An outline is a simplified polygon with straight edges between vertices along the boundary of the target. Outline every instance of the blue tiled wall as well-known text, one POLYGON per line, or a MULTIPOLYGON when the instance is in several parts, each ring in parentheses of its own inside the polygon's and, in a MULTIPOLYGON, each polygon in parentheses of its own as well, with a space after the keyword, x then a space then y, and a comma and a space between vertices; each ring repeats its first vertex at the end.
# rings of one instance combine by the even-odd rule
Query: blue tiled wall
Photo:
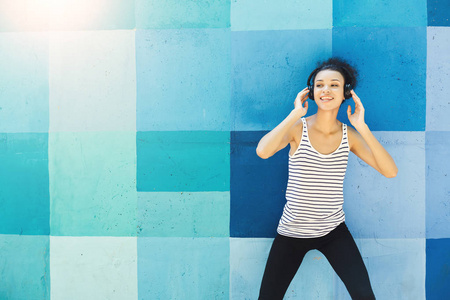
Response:
MULTIPOLYGON (((306 86, 306 79, 317 62, 334 55, 348 59, 360 72, 359 84, 355 89, 365 106, 365 121, 395 160, 400 173, 388 180, 351 153, 344 188, 346 221, 365 260, 377 299, 445 299, 450 292, 449 259, 450 248, 449 115, 450 34, 448 1, 266 0, 146 0, 14 1, 0 0, 0 257, 0 299, 256 299, 269 249, 282 211, 287 180, 287 148, 265 161, 256 156, 255 147, 262 136, 281 122, 290 111, 297 93, 306 86)), ((350 299, 346 289, 320 251, 308 252, 284 299, 350 299)), ((346 105, 342 106, 337 118, 347 123, 346 105)), ((308 117, 318 109, 313 101, 309 101, 308 117)))

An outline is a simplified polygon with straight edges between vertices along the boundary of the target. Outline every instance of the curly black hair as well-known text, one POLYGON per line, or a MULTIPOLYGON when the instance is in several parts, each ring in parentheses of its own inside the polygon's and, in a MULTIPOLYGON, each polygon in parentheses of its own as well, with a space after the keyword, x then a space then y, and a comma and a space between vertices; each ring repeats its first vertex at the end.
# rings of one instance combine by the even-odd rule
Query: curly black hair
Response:
POLYGON ((317 67, 313 72, 315 72, 312 78, 313 85, 315 77, 320 71, 325 70, 332 70, 337 71, 343 75, 346 84, 350 83, 353 89, 356 87, 358 80, 357 81, 358 74, 357 70, 346 61, 343 58, 333 57, 321 62, 318 62, 317 67))

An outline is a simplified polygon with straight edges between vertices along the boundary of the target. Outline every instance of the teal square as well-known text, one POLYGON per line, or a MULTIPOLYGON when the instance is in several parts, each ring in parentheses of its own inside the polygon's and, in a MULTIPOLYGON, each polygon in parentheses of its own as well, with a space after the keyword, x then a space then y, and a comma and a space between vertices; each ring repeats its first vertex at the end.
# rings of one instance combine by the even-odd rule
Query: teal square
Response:
POLYGON ((137 132, 137 191, 178 191, 182 192, 195 191, 229 191, 230 173, 230 133, 213 131, 188 131, 184 132, 137 132))
POLYGON ((209 0, 186 0, 182 1, 172 0, 136 0, 136 28, 141 29, 160 29, 193 28, 230 28, 230 0, 213 1, 209 0))
POLYGON ((0 235, 0 299, 16 300, 35 299, 45 300, 50 299, 50 251, 49 236, 43 236, 5 235, 0 235))
POLYGON ((125 132, 87 132, 83 133, 67 132, 65 133, 50 133, 49 142, 49 158, 51 213, 51 235, 88 236, 136 236, 136 221, 137 195, 135 186, 136 178, 136 166, 135 133, 125 132))
POLYGON ((0 210, 0 233, 9 234, 44 235, 49 234, 49 198, 48 143, 48 133, 0 133, 0 210))

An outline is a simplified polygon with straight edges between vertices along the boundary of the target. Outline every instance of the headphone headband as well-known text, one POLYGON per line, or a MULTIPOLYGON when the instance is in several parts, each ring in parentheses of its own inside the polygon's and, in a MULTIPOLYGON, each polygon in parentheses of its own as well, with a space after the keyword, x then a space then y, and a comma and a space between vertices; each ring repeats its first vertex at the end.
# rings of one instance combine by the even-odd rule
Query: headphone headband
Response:
POLYGON ((320 71, 325 70, 333 70, 338 69, 337 71, 343 73, 344 78, 345 82, 344 89, 344 98, 347 99, 351 98, 351 91, 353 87, 354 79, 350 72, 349 73, 348 69, 343 66, 331 65, 326 65, 317 68, 313 70, 311 74, 309 76, 307 81, 307 85, 309 90, 309 98, 314 101, 314 83, 315 77, 320 71), (311 79, 313 80, 312 85, 311 83, 311 79))
POLYGON ((344 79, 345 79, 351 82, 347 82, 345 83, 353 84, 353 77, 350 72, 346 68, 342 66, 330 65, 324 65, 326 66, 319 67, 313 70, 309 77, 308 76, 307 85, 311 85, 311 79, 315 77, 317 73, 323 70, 332 70, 337 68, 338 69, 342 70, 344 74, 344 79))

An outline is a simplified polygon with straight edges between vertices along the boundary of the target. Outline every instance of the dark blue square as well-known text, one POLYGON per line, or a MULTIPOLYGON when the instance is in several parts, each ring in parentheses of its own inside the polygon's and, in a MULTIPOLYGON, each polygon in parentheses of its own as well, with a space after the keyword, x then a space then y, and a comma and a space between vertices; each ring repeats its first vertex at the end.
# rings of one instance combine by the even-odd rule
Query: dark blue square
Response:
POLYGON ((428 16, 428 26, 450 26, 450 1, 436 0, 428 0, 427 2, 428 16))
POLYGON ((256 148, 259 141, 267 132, 265 131, 249 131, 243 132, 235 131, 231 133, 231 154, 230 161, 231 165, 230 192, 231 199, 230 232, 230 237, 274 237, 276 234, 276 230, 285 202, 285 193, 287 185, 288 171, 288 147, 280 151, 270 158, 265 160, 258 157, 256 153, 256 148))
MULTIPOLYGON (((366 122, 372 130, 383 131, 425 131, 426 103, 426 93, 427 31, 425 27, 365 28, 351 27, 333 28, 333 55, 345 58, 359 70, 359 83, 355 89, 365 109, 365 118, 366 122)), ((339 119, 347 123, 348 121, 345 109, 341 109, 338 115, 339 119)), ((353 99, 347 102, 353 105, 353 99)), ((348 104, 342 106, 346 108, 348 104)))
POLYGON ((435 299, 437 300, 448 299, 450 294, 450 239, 427 239, 426 246, 426 299, 431 300, 435 299))

